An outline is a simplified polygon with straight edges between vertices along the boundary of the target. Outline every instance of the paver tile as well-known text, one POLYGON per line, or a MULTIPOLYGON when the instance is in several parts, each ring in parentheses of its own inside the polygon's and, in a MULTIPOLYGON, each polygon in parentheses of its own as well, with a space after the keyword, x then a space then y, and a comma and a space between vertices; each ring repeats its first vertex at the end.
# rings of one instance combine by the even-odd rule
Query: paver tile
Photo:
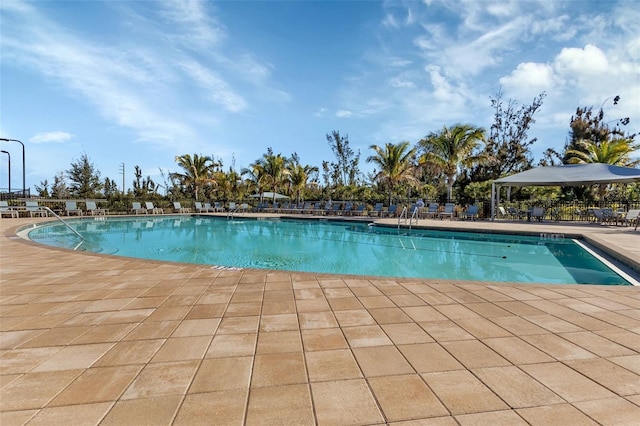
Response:
POLYGON ((364 347, 352 349, 356 359, 365 377, 372 377, 405 374, 409 374, 414 372, 410 364, 405 359, 395 346, 381 346, 377 347, 364 347))
POLYGON ((622 396, 640 394, 640 375, 637 374, 621 366, 606 359, 601 358, 593 359, 570 361, 566 362, 567 365, 605 387, 622 396))
POLYGON ((520 366, 520 368, 567 401, 572 402, 611 398, 615 395, 610 391, 581 374, 563 364, 558 362, 550 363, 527 365, 520 366))
POLYGON ((419 373, 423 373, 439 371, 459 370, 465 368, 457 360, 437 343, 424 343, 426 344, 404 345, 399 345, 398 348, 406 358, 414 369, 419 373))
POLYGON ((62 406, 64 407, 49 407, 45 408, 38 413, 29 421, 29 425, 38 426, 65 425, 71 424, 80 426, 84 425, 91 426, 99 424, 101 420, 111 407, 114 404, 110 401, 108 402, 89 404, 62 406))
POLYGON ((348 347, 346 340, 340 328, 325 328, 323 329, 315 329, 301 330, 302 338, 305 351, 309 351, 328 350, 346 348, 348 347))
POLYGON ((426 417, 434 417, 443 416, 449 414, 447 410, 426 385, 419 375, 410 375, 390 376, 369 378, 368 381, 373 391, 375 398, 379 403, 385 416, 388 421, 393 421, 408 420, 426 417))
POLYGON ((189 389, 189 393, 205 393, 209 392, 248 388, 250 379, 253 362, 253 357, 231 357, 227 358, 213 358, 203 360, 197 372, 189 389))
POLYGON ((543 405, 555 404, 564 402, 560 397, 516 367, 490 367, 472 371, 478 378, 502 399, 508 403, 510 407, 515 408, 533 407, 543 405))
POLYGON ((410 323, 390 324, 385 324, 381 326, 384 332, 385 332, 395 345, 410 344, 427 343, 435 341, 417 324, 410 321, 410 323))
POLYGON ((162 397, 172 395, 184 395, 195 373, 198 366, 198 361, 182 361, 178 362, 158 363, 146 365, 122 396, 122 399, 132 399, 162 397))
POLYGON ((634 404, 621 398, 610 398, 612 399, 596 400, 573 403, 577 408, 593 419, 601 424, 608 425, 612 424, 619 425, 633 425, 637 424, 640 417, 640 406, 634 404))
POLYGON ((470 413, 503 410, 509 408, 501 399, 472 374, 468 371, 464 370, 451 371, 428 373, 422 375, 425 381, 452 414, 456 415, 470 413))
POLYGON ((559 425, 583 425, 587 426, 591 425, 596 426, 598 424, 573 406, 569 404, 557 404, 548 406, 525 408, 516 410, 519 415, 532 425, 536 426, 559 425))
POLYGON ((263 387, 305 383, 307 382, 303 352, 294 352, 256 355, 254 364, 254 368, 251 381, 251 387, 263 387))
POLYGON ((334 350, 320 351, 306 353, 306 362, 310 382, 343 380, 348 379, 361 378, 362 374, 351 351, 347 349, 338 349, 334 350))
POLYGON ((183 397, 175 395, 173 396, 128 400, 121 400, 117 402, 100 424, 102 426, 119 426, 125 424, 133 424, 141 426, 170 425, 183 397))
POLYGON ((299 384, 274 387, 258 388, 252 389, 248 403, 246 425, 272 425, 281 424, 304 425, 314 425, 314 416, 309 387, 307 384, 299 384))
POLYGON ((311 385, 313 402, 316 409, 317 425, 362 425, 384 423, 384 419, 366 382, 362 379, 352 380, 312 383, 311 385))
POLYGON ((480 341, 476 340, 467 340, 463 341, 445 342, 441 343, 442 347, 450 353, 461 363, 468 369, 472 369, 486 367, 503 366, 510 365, 510 362, 504 358, 480 341))

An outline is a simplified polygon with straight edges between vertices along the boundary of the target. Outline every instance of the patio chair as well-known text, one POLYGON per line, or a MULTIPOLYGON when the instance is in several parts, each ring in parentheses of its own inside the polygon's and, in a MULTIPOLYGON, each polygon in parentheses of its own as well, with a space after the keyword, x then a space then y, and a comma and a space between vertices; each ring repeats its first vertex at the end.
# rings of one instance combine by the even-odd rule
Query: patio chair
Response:
POLYGON ((72 214, 80 216, 83 216, 83 211, 77 207, 77 202, 75 201, 66 201, 65 204, 65 214, 68 216, 72 215, 72 214))
POLYGON ((635 221, 636 223, 640 214, 640 209, 632 209, 627 212, 625 216, 622 220, 622 224, 626 226, 631 226, 635 221))
POLYGON ((145 204, 147 212, 149 212, 153 214, 160 214, 164 213, 163 209, 155 206, 153 202, 146 201, 145 204))
POLYGON ((390 205, 387 210, 386 212, 382 212, 385 216, 390 217, 395 217, 397 213, 397 205, 390 205))
POLYGON ((452 220, 455 213, 455 204, 453 203, 447 203, 446 202, 444 211, 438 213, 438 217, 442 220, 446 217, 449 217, 450 220, 452 220))
POLYGON ((353 207, 353 203, 351 202, 347 202, 344 207, 340 214, 344 216, 349 215, 352 213, 353 207))
POLYGON ((142 207, 140 202, 132 202, 132 207, 131 212, 136 214, 146 214, 148 213, 147 209, 142 207))
POLYGON ((533 207, 531 211, 531 220, 536 219, 540 222, 542 222, 544 218, 545 214, 545 212, 544 208, 540 207, 533 207))
POLYGON ((513 219, 520 219, 525 218, 528 216, 528 212, 519 210, 514 207, 508 207, 507 210, 507 215, 513 219))
POLYGON ((19 212, 11 207, 8 206, 8 202, 6 201, 0 201, 0 217, 7 217, 18 218, 19 216, 19 212))
POLYGON ((439 203, 430 203, 426 211, 423 211, 423 216, 426 218, 433 218, 435 219, 438 214, 439 207, 439 203))
POLYGON ((381 213, 383 209, 383 203, 376 203, 374 206, 373 210, 369 213, 373 216, 373 215, 377 216, 381 216, 381 213))
POLYGON ((354 216, 363 216, 365 212, 366 206, 364 203, 363 204, 359 204, 352 212, 351 214, 354 216))
POLYGON ((190 208, 182 207, 180 202, 176 202, 173 202, 174 212, 177 213, 183 214, 184 213, 190 213, 191 209, 190 208))
POLYGON ((26 201, 25 204, 25 208, 27 212, 29 212, 30 217, 38 216, 43 217, 47 217, 48 213, 46 209, 41 206, 39 206, 37 201, 26 201))
POLYGON ((216 201, 215 203, 214 201, 214 205, 213 207, 215 212, 224 212, 225 210, 221 203, 216 201))
POLYGON ((86 202, 85 200, 86 210, 87 214, 89 214, 93 216, 98 215, 106 215, 109 211, 106 209, 97 208, 96 203, 95 201, 91 201, 87 200, 86 202))
POLYGON ((478 219, 479 215, 478 210, 478 206, 476 205, 470 205, 465 211, 461 213, 461 217, 465 219, 469 219, 473 220, 478 219))

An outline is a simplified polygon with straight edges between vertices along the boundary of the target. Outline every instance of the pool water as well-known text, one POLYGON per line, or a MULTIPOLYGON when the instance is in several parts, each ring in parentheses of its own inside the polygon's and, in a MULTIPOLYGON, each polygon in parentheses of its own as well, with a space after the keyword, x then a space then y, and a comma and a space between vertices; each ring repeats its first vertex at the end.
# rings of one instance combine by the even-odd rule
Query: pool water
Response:
POLYGON ((436 278, 504 282, 629 285, 627 281, 570 239, 542 239, 538 237, 428 230, 407 230, 346 221, 269 219, 265 220, 186 216, 162 216, 164 217, 77 219, 66 221, 84 237, 83 242, 60 222, 49 223, 29 231, 29 238, 42 244, 119 256, 210 265, 218 267, 271 269, 277 270, 391 277, 436 278))

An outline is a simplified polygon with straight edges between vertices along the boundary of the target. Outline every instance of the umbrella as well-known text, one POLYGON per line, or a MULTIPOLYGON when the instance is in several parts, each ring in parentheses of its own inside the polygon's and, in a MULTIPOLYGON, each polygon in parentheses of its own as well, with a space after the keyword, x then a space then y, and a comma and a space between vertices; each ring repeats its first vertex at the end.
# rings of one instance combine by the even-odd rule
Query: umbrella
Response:
POLYGON ((261 194, 254 194, 249 197, 254 198, 275 199, 288 199, 289 197, 285 195, 277 193, 269 192, 265 192, 261 194))

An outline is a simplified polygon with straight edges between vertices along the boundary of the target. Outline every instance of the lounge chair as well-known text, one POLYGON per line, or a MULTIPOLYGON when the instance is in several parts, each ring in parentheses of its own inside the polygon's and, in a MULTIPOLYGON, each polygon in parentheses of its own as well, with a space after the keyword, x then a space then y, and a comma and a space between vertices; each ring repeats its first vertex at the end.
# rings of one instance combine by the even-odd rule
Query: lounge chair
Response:
POLYGON ((225 209, 221 204, 220 202, 214 202, 214 206, 213 207, 215 212, 224 212, 225 210, 225 209))
POLYGON ((249 205, 247 203, 243 203, 239 206, 238 210, 244 213, 249 210, 249 205))
POLYGON ((142 207, 140 202, 132 202, 132 207, 131 212, 136 214, 146 214, 148 213, 147 209, 142 207))
POLYGON ((395 217, 397 213, 397 205, 390 205, 385 213, 384 211, 383 214, 387 216, 388 217, 395 217))
POLYGON ((191 209, 190 208, 182 207, 180 202, 173 202, 174 210, 175 213, 181 213, 179 214, 186 213, 190 213, 191 211, 191 209))
POLYGON ((626 226, 631 226, 635 221, 636 223, 640 214, 640 210, 638 209, 632 209, 627 212, 625 216, 622 220, 622 224, 626 226))
POLYGON ((77 205, 76 201, 66 201, 65 204, 65 214, 68 216, 72 215, 72 214, 80 216, 83 216, 83 211, 77 207, 77 205))
POLYGON ((441 220, 445 218, 445 217, 449 217, 450 220, 452 220, 455 213, 455 204, 453 203, 447 203, 446 202, 444 211, 438 213, 438 216, 441 220))
POLYGON ((25 204, 25 208, 27 212, 29 212, 30 217, 38 216, 43 217, 47 217, 48 213, 46 209, 45 209, 41 206, 39 206, 37 201, 26 201, 25 204))
POLYGON ((235 202, 229 202, 228 209, 231 212, 236 211, 237 207, 235 202))
POLYGON ((359 204, 352 212, 351 214, 354 216, 363 216, 365 212, 366 206, 365 204, 359 204))
POLYGON ((164 213, 163 209, 158 207, 155 207, 153 202, 146 201, 145 204, 147 212, 149 212, 153 214, 160 214, 164 213))
POLYGON ((204 208, 201 202, 195 201, 197 202, 194 202, 195 211, 198 213, 202 213, 204 208))
POLYGON ((371 216, 381 216, 381 212, 383 211, 383 203, 376 203, 374 206, 373 210, 370 213, 371 216))
POLYGON ((604 208, 602 209, 593 209, 593 213, 595 217, 597 222, 601 224, 610 223, 611 221, 615 221, 617 220, 612 210, 613 209, 604 208))
POLYGON ((353 208, 353 203, 351 202, 347 202, 344 207, 341 213, 343 216, 350 215, 352 214, 353 208))
POLYGON ((218 211, 208 202, 205 202, 204 205, 204 209, 208 212, 214 212, 218 211))
POLYGON ((528 217, 528 211, 521 211, 517 209, 514 207, 509 207, 508 206, 507 211, 508 216, 514 219, 519 219, 528 217))
POLYGON ((542 222, 544 218, 545 214, 545 212, 544 208, 540 207, 534 207, 531 211, 531 220, 536 219, 540 222, 542 222))
POLYGON ((87 214, 89 214, 93 216, 98 215, 105 215, 109 212, 108 211, 107 209, 101 209, 97 208, 96 203, 93 201, 86 200, 88 201, 85 202, 87 214))
POLYGON ((435 219, 437 217, 439 208, 439 204, 437 203, 430 203, 427 209, 423 214, 425 218, 433 218, 435 219))
POLYGON ((471 205, 465 211, 461 213, 461 217, 465 219, 469 219, 474 220, 478 218, 479 217, 478 210, 478 206, 476 205, 471 205))
POLYGON ((8 206, 8 202, 6 201, 0 201, 0 217, 7 217, 18 218, 19 216, 19 212, 11 207, 8 206))

